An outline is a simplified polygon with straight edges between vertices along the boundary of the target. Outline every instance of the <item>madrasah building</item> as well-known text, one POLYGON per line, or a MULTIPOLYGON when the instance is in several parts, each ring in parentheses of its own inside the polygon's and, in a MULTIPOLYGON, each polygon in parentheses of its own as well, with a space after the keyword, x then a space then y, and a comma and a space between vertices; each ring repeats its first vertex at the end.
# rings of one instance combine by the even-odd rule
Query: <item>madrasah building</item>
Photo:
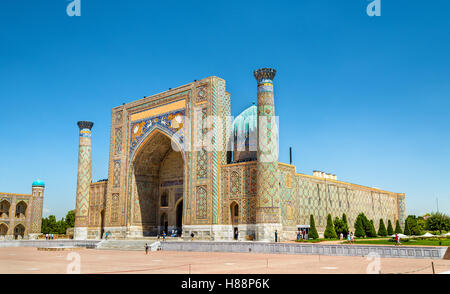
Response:
POLYGON ((254 71, 257 84, 257 104, 245 110, 233 120, 229 119, 231 100, 223 79, 213 76, 117 107, 112 109, 110 137, 110 148, 108 180, 92 183, 91 136, 93 122, 79 121, 79 153, 74 238, 79 239, 102 239, 107 231, 111 238, 123 239, 155 236, 163 231, 170 234, 173 229, 187 239, 193 232, 196 239, 213 240, 232 240, 236 236, 241 240, 273 241, 275 229, 282 241, 295 239, 299 226, 309 225, 310 214, 314 216, 317 230, 321 233, 325 230, 327 214, 340 217, 346 212, 351 228, 357 215, 362 212, 377 225, 379 219, 404 222, 405 216, 405 194, 391 192, 341 181, 334 175, 316 171, 311 175, 297 173, 295 166, 278 162, 278 126, 276 122, 274 91, 275 69, 265 68, 254 71))

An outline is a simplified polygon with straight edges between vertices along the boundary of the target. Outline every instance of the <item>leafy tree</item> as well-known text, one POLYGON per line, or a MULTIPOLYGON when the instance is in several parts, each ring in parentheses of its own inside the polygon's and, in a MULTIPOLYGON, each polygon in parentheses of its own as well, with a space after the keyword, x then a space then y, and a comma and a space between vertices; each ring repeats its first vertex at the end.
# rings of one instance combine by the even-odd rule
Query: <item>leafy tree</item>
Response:
POLYGON ((317 230, 315 226, 315 223, 313 215, 310 215, 310 230, 308 236, 308 238, 313 239, 318 239, 319 237, 317 230))
POLYGON ((328 214, 327 218, 327 222, 326 229, 324 233, 324 237, 328 239, 338 238, 334 227, 332 218, 331 214, 328 214))
POLYGON ((69 228, 70 228, 74 227, 75 221, 75 210, 69 210, 67 214, 65 219, 66 223, 66 227, 69 228))
POLYGON ((395 233, 397 234, 402 233, 402 230, 399 220, 396 221, 395 233))
POLYGON ((388 220, 388 223, 387 234, 390 236, 394 234, 394 232, 391 220, 388 220))
POLYGON ((363 224, 363 221, 361 215, 358 215, 355 222, 355 236, 358 237, 365 237, 365 232, 363 224))
POLYGON ((376 229, 375 229, 374 225, 373 220, 371 220, 369 221, 370 225, 370 230, 368 236, 371 237, 376 237, 377 235, 376 229))
POLYGON ((408 236, 412 235, 411 234, 411 231, 409 226, 409 222, 408 219, 406 219, 405 224, 404 234, 408 236))
POLYGON ((419 216, 418 218, 417 216, 416 222, 417 220, 417 225, 420 231, 420 232, 424 232, 426 229, 426 221, 423 216, 419 216))
POLYGON ((65 234, 67 229, 67 228, 74 227, 75 217, 75 212, 76 211, 72 210, 67 213, 67 214, 65 218, 61 218, 61 219, 57 221, 55 216, 51 215, 46 218, 42 218, 41 232, 44 234, 65 234))
POLYGON ((417 236, 422 234, 423 233, 418 224, 417 217, 414 215, 409 215, 406 220, 406 221, 408 224, 408 225, 411 235, 413 235, 417 236))
POLYGON ((378 234, 380 236, 387 236, 388 234, 388 233, 385 226, 384 221, 383 219, 380 219, 378 234))
POLYGON ((344 224, 343 233, 344 237, 348 237, 347 236, 349 232, 349 227, 347 217, 345 213, 343 213, 342 220, 344 224))
POLYGON ((426 229, 434 231, 439 231, 442 235, 442 231, 446 231, 450 230, 450 218, 446 214, 438 212, 434 212, 427 218, 426 223, 426 229))

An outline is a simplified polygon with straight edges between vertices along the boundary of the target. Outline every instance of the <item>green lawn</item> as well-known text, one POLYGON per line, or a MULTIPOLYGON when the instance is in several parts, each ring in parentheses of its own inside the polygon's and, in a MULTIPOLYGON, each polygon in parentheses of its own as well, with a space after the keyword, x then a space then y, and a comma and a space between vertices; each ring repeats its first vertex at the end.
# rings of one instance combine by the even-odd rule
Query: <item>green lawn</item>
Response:
MULTIPOLYGON (((442 239, 443 240, 438 240, 435 238, 430 238, 429 240, 425 239, 402 239, 401 241, 401 245, 418 245, 439 246, 450 246, 450 238, 442 239)), ((368 244, 389 245, 395 245, 395 242, 388 240, 390 239, 370 240, 356 239, 354 243, 359 244, 368 244)))

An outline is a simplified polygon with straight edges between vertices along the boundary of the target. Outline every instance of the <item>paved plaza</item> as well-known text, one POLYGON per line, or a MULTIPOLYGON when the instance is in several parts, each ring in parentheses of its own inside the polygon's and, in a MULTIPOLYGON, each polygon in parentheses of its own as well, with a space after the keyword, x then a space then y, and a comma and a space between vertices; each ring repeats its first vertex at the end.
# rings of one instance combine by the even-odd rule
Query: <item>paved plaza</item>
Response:
MULTIPOLYGON (((144 251, 130 251, 83 249, 59 251, 43 251, 30 247, 0 248, 0 274, 29 274, 38 273, 47 274, 54 273, 63 274, 70 270, 79 255, 80 265, 80 273, 85 274, 131 273, 142 274, 202 274, 340 274, 363 274, 376 266, 376 260, 370 260, 365 257, 359 257, 307 255, 261 254, 253 253, 193 252, 157 251, 145 255, 144 251)), ((450 271, 450 260, 413 259, 395 258, 380 258, 380 265, 381 273, 405 273, 432 274, 432 261, 436 273, 450 271)))

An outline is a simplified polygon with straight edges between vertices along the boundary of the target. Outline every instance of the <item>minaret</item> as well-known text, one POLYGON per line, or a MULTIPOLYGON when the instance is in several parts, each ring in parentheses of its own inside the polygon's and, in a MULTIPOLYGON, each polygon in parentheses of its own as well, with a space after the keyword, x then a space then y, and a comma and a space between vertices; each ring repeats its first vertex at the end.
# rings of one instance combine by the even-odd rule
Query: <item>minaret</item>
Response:
POLYGON ((43 200, 45 187, 45 183, 39 179, 32 183, 32 206, 30 222, 29 237, 31 239, 36 239, 40 235, 41 231, 42 218, 43 204, 43 200))
POLYGON ((262 241, 275 241, 275 230, 277 230, 278 240, 282 229, 281 220, 279 183, 278 156, 278 127, 276 121, 274 101, 273 82, 276 73, 276 69, 267 68, 263 68, 254 71, 254 76, 257 81, 257 105, 258 125, 257 148, 257 192, 256 215, 256 239, 262 241))
POLYGON ((79 131, 79 145, 78 168, 76 202, 75 220, 74 239, 83 240, 87 239, 88 212, 89 202, 89 188, 92 181, 92 170, 91 147, 91 130, 93 126, 93 123, 88 121, 79 121, 78 123, 79 131))

